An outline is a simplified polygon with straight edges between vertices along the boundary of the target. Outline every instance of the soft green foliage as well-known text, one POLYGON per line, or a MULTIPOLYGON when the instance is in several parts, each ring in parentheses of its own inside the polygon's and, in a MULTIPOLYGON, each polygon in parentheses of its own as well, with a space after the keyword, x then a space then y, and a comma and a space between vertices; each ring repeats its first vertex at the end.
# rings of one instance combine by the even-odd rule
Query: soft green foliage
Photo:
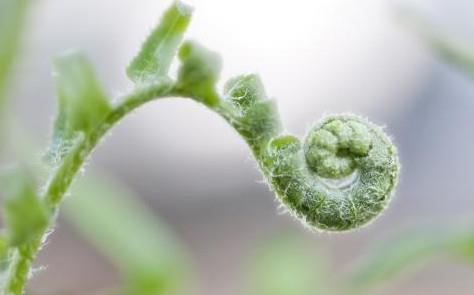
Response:
POLYGON ((23 25, 23 20, 30 1, 28 0, 0 0, 0 79, 0 107, 2 102, 3 91, 6 86, 6 81, 12 67, 15 55, 17 55, 20 32, 23 25))
POLYGON ((365 224, 381 213, 388 203, 398 179, 399 167, 397 154, 395 148, 379 128, 366 120, 353 115, 333 115, 325 118, 311 129, 304 147, 296 137, 285 135, 274 139, 269 143, 267 159, 264 166, 271 178, 273 184, 283 203, 287 205, 298 218, 317 228, 332 230, 345 230, 354 228, 365 224), (314 165, 315 153, 324 164, 314 165), (353 173, 344 178, 349 173, 353 173))
POLYGON ((287 236, 266 241, 260 248, 258 252, 252 257, 250 267, 247 274, 249 289, 249 294, 256 295, 311 295, 334 294, 333 292, 329 292, 329 274, 327 268, 327 263, 319 249, 310 245, 307 241, 295 237, 287 236))
POLYGON ((50 156, 55 160, 59 160, 66 154, 73 143, 75 138, 84 134, 89 133, 103 120, 105 115, 111 110, 107 97, 105 93, 98 82, 91 64, 81 53, 70 53, 55 60, 55 75, 58 92, 58 106, 59 110, 56 119, 54 128, 53 143, 50 156))
POLYGON ((470 75, 474 76, 474 43, 463 40, 455 37, 451 34, 431 24, 417 13, 410 11, 404 11, 401 15, 401 20, 409 25, 418 35, 426 43, 439 55, 449 62, 463 70, 470 75))
POLYGON ((298 218, 313 227, 326 230, 347 230, 361 226, 380 214, 388 203, 398 180, 399 164, 396 149, 380 128, 362 118, 348 114, 328 116, 314 126, 309 133, 304 146, 297 137, 290 135, 279 135, 281 131, 279 116, 273 102, 267 98, 258 78, 254 76, 243 76, 232 79, 226 86, 226 100, 221 103, 221 113, 248 142, 263 172, 282 201, 298 218), (349 179, 344 177, 353 174, 349 179))
MULTIPOLYGON (((24 23, 24 19, 28 8, 30 4, 30 0, 0 0, 0 129, 5 122, 6 113, 5 111, 6 97, 5 97, 8 78, 11 73, 15 58, 19 50, 19 41, 24 23)), ((4 139, 0 138, 0 146, 2 143, 4 139)), ((2 135, 3 130, 0 130, 0 136, 2 135)))
POLYGON ((343 269, 339 269, 335 272, 329 268, 322 251, 316 247, 310 247, 308 242, 292 236, 266 241, 256 254, 250 258, 252 262, 248 272, 248 280, 251 294, 370 294, 370 290, 388 283, 399 276, 411 272, 423 270, 424 266, 436 259, 448 256, 458 258, 463 262, 474 264, 474 234, 472 230, 464 230, 441 229, 435 230, 418 230, 404 231, 398 235, 367 249, 367 254, 347 272, 343 269))
POLYGON ((28 242, 45 229, 48 223, 48 212, 36 194, 36 187, 30 176, 24 171, 18 169, 12 172, 1 181, 2 189, 5 193, 4 210, 5 221, 7 226, 8 244, 13 247, 18 247, 28 242))
POLYGON ((181 42, 185 31, 190 21, 192 12, 192 8, 180 2, 176 2, 163 16, 160 23, 144 43, 140 52, 128 67, 127 72, 130 79, 139 84, 141 83, 145 84, 151 82, 155 82, 164 76, 168 76, 168 71, 180 42, 181 42))
POLYGON ((450 254, 463 260, 474 263, 474 235, 472 231, 454 231, 456 232, 442 230, 430 231, 425 230, 417 231, 405 232, 397 237, 386 241, 374 248, 370 249, 370 254, 363 261, 353 272, 348 285, 351 290, 359 290, 363 295, 368 288, 384 283, 408 270, 423 266, 433 258, 443 254, 450 254))
POLYGON ((25 171, 21 170, 16 170, 5 176, 1 184, 5 199, 4 210, 5 222, 7 226, 7 231, 5 236, 2 235, 2 248, 1 279, 0 284, 2 295, 22 294, 26 280, 30 274, 30 266, 36 254, 37 249, 41 244, 42 237, 45 233, 49 224, 50 213, 36 194, 36 188, 33 181, 25 171))
MULTIPOLYGON (((259 78, 254 75, 242 76, 232 79, 227 83, 222 97, 217 93, 216 86, 221 66, 219 57, 213 52, 194 42, 185 41, 179 50, 181 65, 176 82, 169 77, 168 70, 190 18, 191 9, 180 2, 175 2, 165 14, 160 25, 150 36, 128 69, 128 75, 137 85, 132 92, 118 99, 115 105, 110 104, 98 82, 88 61, 80 54, 70 54, 57 60, 55 70, 58 87, 59 109, 54 131, 52 148, 53 162, 51 173, 40 200, 48 211, 48 223, 53 224, 59 206, 76 175, 97 144, 110 129, 127 114, 150 100, 176 96, 186 97, 202 103, 223 117, 248 143, 263 173, 281 201, 299 218, 314 228, 335 231, 348 230, 365 224, 377 216, 386 206, 392 194, 398 178, 399 165, 395 147, 379 128, 365 120, 352 115, 329 116, 316 125, 310 132, 309 138, 318 141, 318 133, 321 128, 331 133, 338 141, 332 146, 333 154, 315 159, 316 163, 329 161, 322 170, 314 166, 313 155, 325 153, 320 145, 311 143, 303 144, 295 136, 282 134, 281 122, 275 102, 267 98, 259 78), (349 163, 337 172, 329 171, 340 162, 349 163), (344 177, 350 173, 351 179, 344 177)), ((28 242, 17 249, 12 249, 14 253, 10 262, 2 295, 18 295, 22 294, 32 263, 47 233, 46 227, 28 242)), ((117 247, 115 256, 121 251, 136 251, 137 244, 130 244, 130 249, 122 248, 118 245, 107 244, 108 247, 117 247)), ((99 233, 109 234, 110 225, 102 220, 104 227, 99 233)), ((109 238, 117 242, 124 237, 114 235, 109 238)), ((142 226, 127 220, 131 227, 142 226)), ((137 284, 147 286, 150 281, 146 280, 137 284)), ((150 292, 158 287, 151 283, 150 292)), ((118 220, 109 212, 112 222, 118 220)), ((131 262, 135 256, 131 255, 126 261, 131 262)), ((155 272, 147 269, 144 275, 155 272)), ((119 211, 124 209, 116 204, 119 211)))
POLYGON ((2 232, 1 234, 0 232, 0 269, 2 268, 1 265, 3 263, 4 257, 5 259, 8 253, 9 244, 8 241, 8 236, 6 233, 2 232))
POLYGON ((183 251, 173 237, 153 214, 150 210, 137 201, 136 197, 125 188, 116 182, 107 181, 103 176, 98 178, 96 174, 94 177, 87 177, 82 179, 74 185, 73 196, 66 201, 65 207, 68 218, 106 255, 119 266, 124 276, 125 284, 125 294, 156 295, 161 294, 165 295, 177 294, 186 286, 185 279, 186 268, 181 258, 183 251))
POLYGON ((219 97, 215 85, 218 80, 221 69, 221 61, 219 56, 215 53, 203 47, 196 43, 187 41, 183 44, 179 51, 179 57, 181 61, 176 88, 182 95, 191 97, 211 107, 217 105, 219 102, 219 97))
POLYGON ((443 37, 439 36, 436 40, 433 35, 431 42, 432 47, 444 58, 448 61, 462 69, 467 73, 472 76, 474 76, 474 44, 467 44, 466 42, 447 36, 443 37))

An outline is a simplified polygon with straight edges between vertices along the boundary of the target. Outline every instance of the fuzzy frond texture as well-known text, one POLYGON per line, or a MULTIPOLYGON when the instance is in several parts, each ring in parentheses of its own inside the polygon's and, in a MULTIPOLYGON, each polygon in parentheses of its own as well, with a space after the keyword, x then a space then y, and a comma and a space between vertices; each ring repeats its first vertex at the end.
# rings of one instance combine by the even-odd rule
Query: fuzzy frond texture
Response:
POLYGON ((156 97, 156 88, 160 97, 179 96, 195 100, 221 115, 248 143, 263 173, 280 200, 294 216, 315 229, 334 231, 348 230, 362 226, 377 217, 386 207, 392 195, 399 176, 399 163, 395 146, 379 127, 360 117, 351 114, 331 115, 314 125, 304 142, 292 135, 284 134, 276 102, 268 98, 260 78, 254 74, 236 76, 226 82, 222 96, 217 87, 222 66, 222 60, 218 54, 194 41, 182 41, 186 29, 190 21, 192 9, 178 1, 164 15, 161 22, 148 38, 128 69, 128 74, 136 86, 132 96, 122 101, 123 108, 111 106, 87 60, 78 54, 68 55, 57 60, 56 69, 59 88, 59 114, 55 127, 59 158, 63 158, 69 151, 65 146, 79 135, 84 134, 83 142, 97 141, 97 130, 107 129, 115 123, 107 119, 116 120, 140 105, 156 97), (176 81, 169 77, 169 69, 173 59, 179 59, 180 64, 176 81))
POLYGON ((330 231, 341 231, 353 229, 368 223, 380 214, 388 204, 398 181, 400 167, 396 149, 389 139, 379 127, 360 117, 350 114, 332 115, 325 118, 314 126, 307 135, 304 145, 296 136, 286 134, 282 135, 277 110, 272 101, 268 100, 258 77, 251 75, 232 79, 227 85, 226 103, 231 105, 235 114, 229 121, 246 140, 250 144, 261 169, 282 203, 288 208, 290 212, 312 228, 330 231))
POLYGON ((68 55, 57 60, 56 69, 59 88, 59 114, 56 124, 55 138, 60 138, 59 158, 65 157, 60 153, 68 150, 65 146, 79 135, 84 134, 83 142, 96 142, 99 133, 95 130, 107 129, 116 123, 108 120, 117 120, 138 106, 156 97, 179 96, 193 99, 221 115, 245 140, 251 149, 263 173, 280 200, 292 214, 312 228, 330 231, 342 231, 360 227, 377 217, 386 207, 392 195, 399 176, 399 163, 395 146, 379 127, 360 117, 350 114, 332 115, 315 124, 303 141, 292 135, 284 134, 276 102, 267 96, 260 78, 254 74, 236 76, 225 83, 223 95, 219 93, 217 85, 222 67, 221 56, 195 41, 183 41, 184 33, 191 20, 192 8, 176 1, 162 18, 160 24, 152 32, 128 68, 128 74, 136 87, 130 98, 122 100, 122 109, 112 106, 98 83, 91 65, 80 54, 68 55), (170 77, 169 68, 176 58, 180 63, 176 80, 170 77))
POLYGON ((314 126, 303 143, 296 136, 284 134, 276 103, 267 97, 260 79, 257 75, 241 75, 231 79, 225 85, 224 93, 220 95, 217 85, 222 64, 218 54, 195 42, 182 41, 193 10, 177 0, 165 13, 157 27, 149 36, 127 70, 128 77, 136 84, 132 92, 111 101, 102 87, 91 64, 85 56, 79 53, 72 53, 59 57, 55 63, 55 75, 58 88, 58 108, 49 155, 52 165, 48 181, 39 194, 30 180, 24 177, 13 187, 5 204, 5 220, 8 227, 8 236, 0 234, 0 256, 7 251, 4 270, 0 272, 0 295, 22 295, 36 256, 47 236, 48 228, 52 227, 65 194, 86 160, 107 132, 129 113, 152 100, 169 97, 185 97, 199 102, 223 117, 248 144, 262 172, 282 203, 297 217, 312 228, 331 231, 342 231, 359 227, 374 219, 386 208, 396 186, 399 172, 399 163, 395 146, 379 127, 362 118, 348 114, 328 116, 314 126), (169 73, 172 62, 178 58, 180 62, 177 79, 173 79, 169 73))

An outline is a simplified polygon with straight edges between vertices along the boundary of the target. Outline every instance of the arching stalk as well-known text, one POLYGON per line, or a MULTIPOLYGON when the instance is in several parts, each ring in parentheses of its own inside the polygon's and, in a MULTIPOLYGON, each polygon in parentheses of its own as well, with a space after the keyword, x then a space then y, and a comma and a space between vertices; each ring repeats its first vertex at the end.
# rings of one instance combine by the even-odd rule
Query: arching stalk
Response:
MULTIPOLYGON (((126 115, 149 101, 166 97, 186 97, 203 104, 223 117, 242 137, 248 144, 270 186, 284 205, 295 215, 313 228, 334 231, 348 230, 365 224, 380 214, 388 203, 398 179, 399 165, 396 150, 386 135, 375 125, 354 115, 343 115, 329 116, 314 126, 303 143, 293 135, 283 134, 279 115, 274 101, 267 98, 259 78, 254 75, 239 76, 228 81, 221 96, 216 89, 221 63, 219 56, 194 42, 180 42, 191 17, 191 9, 180 2, 176 2, 165 14, 160 25, 153 31, 138 55, 132 62, 127 72, 137 86, 131 93, 119 99, 117 104, 112 105, 97 80, 91 65, 81 54, 73 53, 59 58, 54 65, 59 97, 59 108, 48 158, 52 166, 52 173, 38 204, 33 202, 28 204, 40 213, 46 211, 46 226, 36 227, 34 231, 22 236, 11 248, 11 256, 2 295, 21 295, 30 272, 31 265, 47 234, 53 226, 61 202, 77 173, 97 144, 112 127, 126 115), (181 64, 176 81, 168 77, 169 68, 178 48, 181 64)), ((15 227, 9 226, 9 234, 15 233, 15 227)), ((22 222, 14 218, 9 221, 22 222)), ((24 199, 15 200, 21 204, 24 199)))

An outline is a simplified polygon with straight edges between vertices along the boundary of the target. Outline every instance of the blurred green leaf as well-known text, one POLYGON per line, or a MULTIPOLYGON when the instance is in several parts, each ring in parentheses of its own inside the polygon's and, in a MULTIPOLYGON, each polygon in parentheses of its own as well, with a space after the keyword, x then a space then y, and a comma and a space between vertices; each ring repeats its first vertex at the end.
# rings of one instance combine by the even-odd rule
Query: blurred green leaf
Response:
POLYGON ((140 52, 132 61, 127 70, 129 78, 136 83, 142 84, 149 82, 155 82, 160 78, 168 75, 168 71, 186 29, 191 19, 192 8, 178 1, 176 1, 163 15, 158 27, 154 29, 143 45, 140 52))
POLYGON ((455 37, 454 34, 451 34, 441 29, 423 18, 420 14, 410 10, 403 10, 400 14, 401 20, 410 26, 418 35, 426 43, 440 56, 449 62, 463 70, 470 75, 474 76, 474 42, 469 42, 455 37))
POLYGON ((459 242, 456 243, 453 248, 453 253, 459 257, 463 260, 470 263, 474 265, 474 232, 469 232, 459 237, 459 242))
POLYGON ((80 53, 73 52, 55 59, 55 75, 58 92, 58 99, 59 109, 55 123, 53 138, 53 145, 51 149, 51 157, 61 159, 68 151, 67 147, 71 145, 71 141, 81 134, 86 134, 99 124, 100 122, 111 109, 107 96, 99 84, 92 66, 86 57, 80 53))
POLYGON ((0 79, 0 108, 1 110, 4 91, 6 85, 6 81, 9 74, 17 53, 18 53, 18 45, 26 11, 30 2, 29 0, 0 0, 0 79))
POLYGON ((27 10, 31 0, 0 0, 0 145, 2 145, 5 130, 4 127, 6 125, 7 113, 5 109, 5 105, 7 101, 6 96, 6 90, 8 81, 15 59, 15 58, 19 51, 19 43, 27 10))
POLYGON ((135 196, 116 183, 107 180, 100 176, 100 183, 95 176, 80 180, 73 191, 74 196, 66 201, 66 215, 81 231, 90 240, 106 255, 119 266, 124 275, 126 286, 125 293, 131 295, 142 295, 179 294, 186 285, 186 266, 183 260, 183 250, 171 234, 149 209, 139 202, 135 196))
POLYGON ((457 256, 465 260, 469 259, 471 263, 474 262, 474 233, 470 231, 466 232, 437 231, 431 232, 425 230, 423 231, 407 232, 402 234, 398 237, 384 242, 376 247, 372 248, 361 264, 355 269, 349 281, 349 288, 353 290, 365 290, 374 286, 384 283, 408 270, 415 270, 421 267, 434 258, 442 254, 448 254, 457 256))
POLYGON ((252 262, 248 273, 249 285, 249 293, 253 295, 306 295, 333 294, 330 290, 327 263, 319 249, 314 247, 311 243, 302 239, 291 236, 286 236, 266 241, 260 248, 256 255, 252 256, 252 262))
POLYGON ((5 233, 0 233, 0 271, 3 269, 2 264, 4 260, 7 255, 9 247, 8 246, 8 235, 5 233))
POLYGON ((187 41, 181 47, 179 53, 179 57, 181 61, 181 65, 179 70, 177 88, 185 94, 191 96, 207 105, 212 106, 216 105, 220 99, 216 89, 216 84, 219 78, 222 65, 221 59, 219 55, 195 42, 187 41))
POLYGON ((36 188, 34 182, 26 172, 21 170, 17 170, 4 177, 2 184, 2 190, 5 194, 4 207, 4 211, 5 221, 7 225, 8 233, 8 243, 12 246, 17 247, 22 245, 34 238, 45 229, 48 224, 48 211, 36 194, 36 188))

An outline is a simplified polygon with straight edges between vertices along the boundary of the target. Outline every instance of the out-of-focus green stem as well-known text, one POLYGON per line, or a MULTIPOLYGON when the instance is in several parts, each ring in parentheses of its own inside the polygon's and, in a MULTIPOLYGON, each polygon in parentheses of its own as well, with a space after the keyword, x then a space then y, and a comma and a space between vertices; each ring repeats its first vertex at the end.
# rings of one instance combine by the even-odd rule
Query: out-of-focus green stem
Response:
MULTIPOLYGON (((0 117, 3 121, 4 116, 6 99, 6 91, 8 79, 11 73, 15 58, 18 53, 21 34, 24 25, 26 13, 30 3, 30 0, 0 0, 0 117)), ((1 125, 6 122, 0 122, 1 125)))

